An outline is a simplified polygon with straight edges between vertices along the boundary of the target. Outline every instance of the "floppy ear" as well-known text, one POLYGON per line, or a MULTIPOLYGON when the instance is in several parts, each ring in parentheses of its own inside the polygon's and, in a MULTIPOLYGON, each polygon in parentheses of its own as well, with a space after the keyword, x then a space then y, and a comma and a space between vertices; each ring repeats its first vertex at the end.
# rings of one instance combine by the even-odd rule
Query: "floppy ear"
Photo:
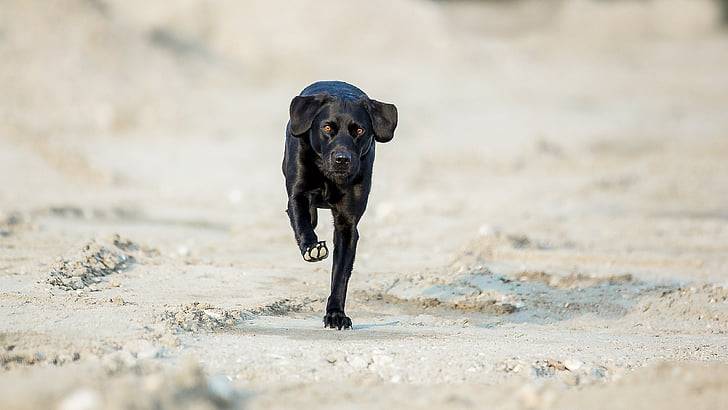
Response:
POLYGON ((323 94, 317 94, 312 96, 297 96, 293 98, 290 107, 290 125, 291 131, 294 136, 298 136, 310 129, 313 120, 316 114, 321 107, 328 99, 327 95, 323 94))
POLYGON ((367 106, 372 122, 376 141, 382 143, 390 141, 394 136, 394 131, 397 125, 398 117, 397 109, 395 105, 381 102, 370 99, 367 106))

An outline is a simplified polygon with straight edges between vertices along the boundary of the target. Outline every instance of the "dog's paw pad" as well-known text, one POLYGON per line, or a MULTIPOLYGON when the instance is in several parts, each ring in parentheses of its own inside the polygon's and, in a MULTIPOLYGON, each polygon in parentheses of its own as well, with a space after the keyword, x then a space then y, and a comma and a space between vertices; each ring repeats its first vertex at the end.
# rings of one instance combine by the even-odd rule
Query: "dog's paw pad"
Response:
POLYGON ((350 318, 346 316, 343 312, 333 312, 331 313, 327 313, 324 317, 324 327, 329 328, 341 330, 342 329, 352 329, 352 322, 350 318))
POLYGON ((324 240, 317 243, 308 247, 303 253, 303 257, 305 261, 311 262, 315 262, 320 261, 326 258, 329 253, 324 240))

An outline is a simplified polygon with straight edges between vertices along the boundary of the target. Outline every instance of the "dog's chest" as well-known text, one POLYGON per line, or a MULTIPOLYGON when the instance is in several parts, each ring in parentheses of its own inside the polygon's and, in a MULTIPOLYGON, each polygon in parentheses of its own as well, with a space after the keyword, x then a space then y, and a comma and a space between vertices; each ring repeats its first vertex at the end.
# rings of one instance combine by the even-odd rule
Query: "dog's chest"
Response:
POLYGON ((320 188, 317 188, 309 192, 309 197, 312 205, 318 208, 329 208, 340 200, 343 194, 335 185, 325 181, 320 188))

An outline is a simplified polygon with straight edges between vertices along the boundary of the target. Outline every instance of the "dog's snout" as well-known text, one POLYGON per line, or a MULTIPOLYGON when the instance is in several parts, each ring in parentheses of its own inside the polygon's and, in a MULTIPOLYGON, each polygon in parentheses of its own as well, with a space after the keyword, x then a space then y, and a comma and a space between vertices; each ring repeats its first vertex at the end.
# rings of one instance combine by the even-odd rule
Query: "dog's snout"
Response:
POLYGON ((340 178, 349 176, 357 170, 359 165, 358 160, 352 150, 339 148, 339 149, 332 150, 329 156, 328 167, 330 172, 340 178))
POLYGON ((352 157, 351 159, 351 154, 347 152, 334 152, 333 155, 333 159, 335 164, 342 166, 347 166, 351 163, 352 157))

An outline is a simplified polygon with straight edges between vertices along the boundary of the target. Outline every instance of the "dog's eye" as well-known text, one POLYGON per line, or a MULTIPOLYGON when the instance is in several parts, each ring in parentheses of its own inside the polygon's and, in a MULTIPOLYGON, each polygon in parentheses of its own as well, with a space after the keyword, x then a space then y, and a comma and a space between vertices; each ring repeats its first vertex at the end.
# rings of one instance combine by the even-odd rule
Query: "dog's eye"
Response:
POLYGON ((365 130, 364 129, 359 127, 355 131, 357 136, 362 136, 365 132, 365 130))
POLYGON ((324 125, 322 129, 327 134, 332 132, 333 130, 332 126, 328 125, 324 125))

